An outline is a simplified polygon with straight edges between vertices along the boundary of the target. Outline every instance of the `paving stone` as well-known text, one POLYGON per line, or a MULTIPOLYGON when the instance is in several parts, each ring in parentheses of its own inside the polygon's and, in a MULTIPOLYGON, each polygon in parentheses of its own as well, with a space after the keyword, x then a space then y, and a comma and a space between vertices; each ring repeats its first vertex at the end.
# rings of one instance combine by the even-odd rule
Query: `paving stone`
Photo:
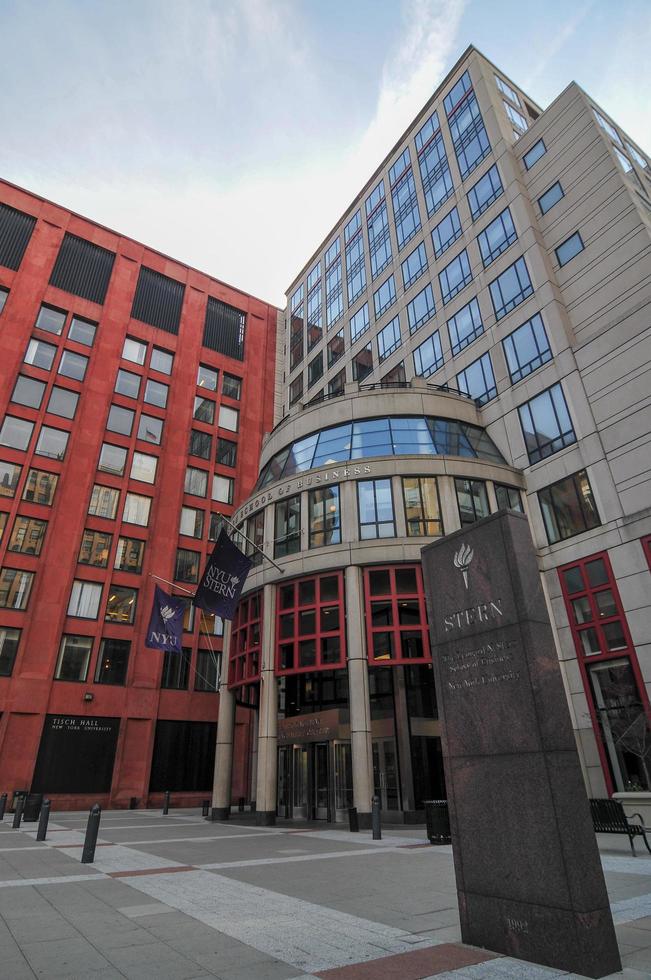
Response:
POLYGON ((43 942, 26 943, 21 945, 22 951, 33 971, 39 977, 72 979, 74 977, 84 978, 91 977, 96 980, 97 971, 105 971, 112 976, 120 975, 111 969, 111 964, 89 943, 80 937, 43 942))

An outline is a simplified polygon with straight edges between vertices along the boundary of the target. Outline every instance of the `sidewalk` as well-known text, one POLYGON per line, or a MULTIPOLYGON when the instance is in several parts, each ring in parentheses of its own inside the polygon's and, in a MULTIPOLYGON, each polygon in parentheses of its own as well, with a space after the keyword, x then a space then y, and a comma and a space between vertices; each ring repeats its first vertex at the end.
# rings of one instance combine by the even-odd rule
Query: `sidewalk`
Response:
MULTIPOLYGON (((46 843, 35 842, 35 823, 12 831, 10 816, 0 823, 0 978, 18 980, 37 977, 73 980, 186 980, 313 980, 406 980, 468 978, 540 980, 570 975, 461 945, 451 848, 427 845, 423 827, 386 826, 382 841, 372 842, 369 833, 352 834, 328 825, 282 823, 274 828, 260 828, 234 814, 229 823, 208 823, 195 811, 105 811, 94 865, 79 864, 87 813, 53 813, 46 843)), ((599 840, 624 968, 615 978, 651 978, 651 858, 638 847, 638 858, 631 858, 627 840, 605 836, 599 840)))

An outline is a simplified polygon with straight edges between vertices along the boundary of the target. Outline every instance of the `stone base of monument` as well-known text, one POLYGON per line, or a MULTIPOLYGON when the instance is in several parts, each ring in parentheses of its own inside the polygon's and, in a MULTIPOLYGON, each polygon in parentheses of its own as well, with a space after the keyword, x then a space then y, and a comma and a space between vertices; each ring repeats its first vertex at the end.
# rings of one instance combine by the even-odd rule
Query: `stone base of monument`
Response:
POLYGON ((439 710, 463 942, 529 961, 593 977, 601 977, 621 969, 614 928, 551 629, 526 517, 511 511, 501 512, 426 547, 422 554, 439 710))

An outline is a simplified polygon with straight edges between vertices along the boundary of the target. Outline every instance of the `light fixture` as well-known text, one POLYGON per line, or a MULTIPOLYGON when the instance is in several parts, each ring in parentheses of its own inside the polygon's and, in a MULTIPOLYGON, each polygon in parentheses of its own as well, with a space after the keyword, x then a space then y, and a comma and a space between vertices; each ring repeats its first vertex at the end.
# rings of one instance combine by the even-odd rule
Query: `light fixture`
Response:
POLYGON ((88 691, 84 693, 83 700, 86 702, 92 702, 94 699, 94 695, 92 692, 88 691))

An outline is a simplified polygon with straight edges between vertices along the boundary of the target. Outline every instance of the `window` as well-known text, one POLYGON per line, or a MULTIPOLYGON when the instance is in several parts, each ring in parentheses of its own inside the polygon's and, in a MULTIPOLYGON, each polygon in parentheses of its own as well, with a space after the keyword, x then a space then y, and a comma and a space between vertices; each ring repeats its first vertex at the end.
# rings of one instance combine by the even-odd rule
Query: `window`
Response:
POLYGON ((0 461, 0 497, 10 498, 14 497, 22 469, 19 465, 2 461, 0 461))
POLYGON ((34 423, 24 419, 7 415, 4 420, 0 429, 0 445, 19 450, 25 451, 29 444, 32 433, 34 429, 34 423))
POLYGON ((648 162, 642 154, 634 147, 627 141, 625 141, 625 145, 627 150, 633 158, 638 165, 643 169, 645 169, 649 166, 648 162))
POLYGON ((111 405, 106 426, 107 430, 115 432, 123 435, 130 436, 132 430, 135 414, 133 410, 116 405, 111 405))
POLYGON ((517 236, 509 208, 505 208, 478 236, 478 242, 484 267, 488 266, 516 240, 517 236))
POLYGON ((19 629, 0 627, 0 677, 6 677, 11 676, 18 648, 21 632, 19 629))
POLYGON ((526 169, 530 170, 534 165, 546 152, 546 148, 543 139, 539 139, 523 157, 523 161, 526 169))
POLYGON ((622 143, 617 131, 611 123, 593 107, 593 111, 596 119, 601 128, 609 135, 611 139, 621 147, 622 143))
POLYGON ((560 266, 562 267, 583 250, 585 247, 579 233, 577 231, 559 246, 555 249, 555 253, 560 266))
POLYGON ((234 493, 234 480, 229 477, 221 476, 217 474, 213 475, 212 489, 212 499, 216 501, 232 505, 234 493))
POLYGON ((62 460, 65 455, 69 434, 68 432, 46 426, 42 426, 40 431, 35 450, 35 454, 49 457, 55 459, 62 460))
POLYGON ((418 153, 419 165, 428 215, 432 215, 446 202, 453 190, 453 186, 437 113, 435 111, 416 135, 415 142, 418 153))
POLYGON ((323 375, 323 353, 319 352, 308 364, 308 389, 314 385, 323 375))
POLYGON ((485 481, 455 478, 455 488, 459 513, 462 526, 468 525, 488 516, 490 512, 485 481))
POLYGON ((367 644, 369 664, 405 664, 431 661, 424 593, 420 566, 406 565, 397 565, 385 568, 368 568, 364 570, 364 585, 367 644))
POLYGON ((432 238, 435 255, 438 258, 462 235, 462 230, 457 208, 455 206, 436 226, 432 232, 432 238))
POLYGON ((301 507, 300 493, 275 504, 274 545, 274 558, 282 557, 300 551, 301 507))
POLYGON ((61 335, 65 323, 67 312, 43 305, 42 305, 38 314, 35 326, 40 329, 57 335, 61 335))
POLYGON ((112 535, 102 532, 85 529, 83 534, 78 557, 78 563, 85 564, 96 567, 103 568, 107 567, 112 541, 112 535))
POLYGON ((462 371, 456 375, 458 389, 471 396, 479 405, 483 405, 496 396, 497 392, 489 351, 470 364, 462 371))
POLYGON ((538 496, 549 545, 570 538, 592 528, 599 526, 601 523, 586 470, 582 470, 539 491, 538 496))
POLYGON ((224 405, 220 405, 219 412, 218 426, 225 429, 235 432, 237 432, 239 427, 239 411, 228 407, 224 405))
POLYGON ((126 681, 127 669, 130 650, 130 641, 115 639, 102 639, 97 664, 94 683, 116 685, 124 685, 126 681))
POLYGON ((137 439, 159 445, 162 440, 163 422, 161 419, 144 414, 142 414, 139 421, 137 433, 137 439))
POLYGON ((217 391, 218 385, 219 370, 200 364, 198 369, 197 382, 197 386, 204 388, 211 391, 217 391))
POLYGON ((169 388, 166 384, 149 378, 146 383, 144 395, 144 402, 151 404, 164 409, 166 407, 169 388))
POLYGON ((79 317, 73 316, 68 334, 68 339, 89 347, 93 346, 95 335, 97 328, 97 324, 79 317))
POLYGON ((424 289, 415 296, 407 306, 407 312, 410 334, 415 332, 435 315, 435 303, 434 296, 431 284, 428 284, 424 289))
POLYGON ((137 601, 137 590, 128 587, 118 586, 113 584, 110 586, 105 615, 105 620, 109 622, 127 625, 133 624, 135 617, 137 601))
POLYGON ((36 409, 40 408, 44 392, 46 387, 45 383, 20 374, 16 380, 11 398, 12 402, 36 409))
POLYGON ((369 316, 368 303, 365 303, 350 320, 351 343, 354 343, 369 327, 370 323, 369 316))
POLYGON ((608 792, 636 789, 649 790, 651 782, 645 760, 649 737, 648 704, 637 679, 630 656, 586 665, 593 701, 593 713, 594 723, 608 768, 607 777, 608 792))
POLYGON ((74 682, 82 682, 86 681, 93 641, 92 637, 69 635, 64 635, 62 638, 54 676, 58 680, 74 682))
POLYGON ((396 532, 391 482, 390 478, 377 480, 357 481, 357 487, 359 514, 359 529, 360 539, 365 540, 377 538, 394 537, 396 532))
POLYGON ((330 341, 327 346, 327 363, 329 369, 344 354, 345 350, 344 333, 342 328, 330 341))
POLYGON ((218 437, 217 442, 216 462, 220 465, 228 467, 235 468, 237 457, 237 443, 233 441, 218 437))
POLYGON ((224 372, 222 384, 222 395, 233 399, 238 400, 241 398, 241 391, 242 379, 238 377, 225 373, 224 372))
POLYGON ((502 79, 499 76, 495 75, 495 81, 499 90, 517 106, 521 106, 520 100, 516 92, 502 79))
POLYGON ((131 479, 152 484, 156 481, 157 457, 138 452, 134 452, 132 460, 130 475, 131 479))
POLYGON ((292 312, 290 319, 290 372, 303 359, 304 353, 304 333, 303 308, 302 306, 297 310, 292 312))
POLYGON ((34 573, 10 568, 1 568, 0 573, 0 608, 20 610, 26 609, 34 577, 34 573))
POLYGON ((150 369, 167 375, 171 375, 173 366, 174 355, 170 352, 154 347, 152 350, 150 362, 150 369))
POLYGON ((179 548, 176 553, 175 571, 174 576, 176 581, 191 583, 197 583, 199 580, 200 561, 201 557, 200 553, 189 549, 179 548))
POLYGON ((377 338, 379 361, 381 363, 401 346, 401 338, 399 318, 397 315, 391 322, 378 333, 377 338))
POLYGON ((240 600, 233 619, 229 658, 228 682, 230 687, 245 684, 258 679, 260 674, 261 623, 262 611, 262 592, 256 592, 240 600))
POLYGON ((495 483, 494 487, 497 505, 498 510, 509 509, 519 512, 524 513, 521 494, 518 488, 507 485, 495 483))
POLYGON ((48 343, 35 339, 31 339, 26 352, 24 360, 27 364, 49 371, 51 368, 57 351, 56 347, 48 343))
POLYGON ((184 489, 186 493, 203 497, 207 495, 207 483, 208 473, 204 470, 192 467, 187 467, 186 471, 184 489))
POLYGON ((188 680, 191 655, 191 648, 182 648, 182 651, 174 650, 164 650, 163 664, 160 687, 163 689, 184 690, 188 689, 188 680))
POLYGON ((360 382, 364 380, 373 370, 373 364, 371 344, 369 344, 360 350, 354 357, 352 362, 353 376, 353 380, 360 382))
MULTIPOLYGON (((0 287, 0 315, 4 308, 7 298, 9 294, 9 291, 5 289, 0 287)), ((1 652, 0 655, 1 657, 1 652)))
POLYGON ((192 429, 190 435, 189 446, 188 451, 189 455, 196 456, 207 460, 211 458, 212 454, 212 436, 205 432, 192 429))
POLYGON ((529 126, 524 116, 508 103, 503 100, 503 106, 508 117, 512 123, 520 133, 525 132, 529 126))
POLYGON ((1 543, 7 523, 9 515, 5 511, 0 511, 0 543, 1 543))
POLYGON ((499 276, 489 284, 492 301, 496 317, 498 321, 533 293, 533 289, 524 258, 520 257, 517 261, 510 266, 499 276))
MULTIPOLYGON (((353 305, 356 300, 366 289, 366 271, 364 259, 364 243, 361 228, 361 218, 359 209, 353 218, 346 226, 344 232, 348 298, 349 307, 353 305)), ((316 290, 312 290, 308 297, 308 324, 315 323, 320 329, 321 313, 321 293, 319 284, 316 290)))
POLYGON ((461 350, 468 346, 484 332, 480 309, 477 299, 473 298, 470 302, 459 310, 447 323, 452 353, 454 355, 458 354, 461 350))
POLYGON ((541 316, 537 313, 502 341, 512 384, 516 383, 553 358, 541 316))
POLYGON ((139 394, 141 377, 138 374, 119 368, 114 389, 117 393, 133 398, 138 398, 139 394))
MULTIPOLYGON (((245 541, 245 550, 246 554, 252 561, 252 565, 258 565, 262 563, 262 555, 260 549, 264 549, 264 532, 265 516, 264 509, 263 509, 247 520, 246 529, 246 534, 249 541, 245 541), (254 544, 258 548, 253 548, 254 544)), ((211 524, 212 519, 215 515, 211 515, 211 524)), ((215 532, 215 538, 218 536, 215 532)))
POLYGON ((92 516, 96 516, 109 519, 115 519, 119 497, 119 490, 101 485, 94 484, 89 505, 88 514, 92 516))
POLYGON ((412 239, 421 226, 414 178, 410 163, 409 149, 406 148, 400 158, 389 171, 389 180, 392 186, 391 190, 397 239, 399 250, 412 239))
POLYGON ((73 391, 56 386, 51 389, 47 407, 47 412, 61 417, 70 419, 74 418, 79 398, 79 394, 73 391))
POLYGON ((215 692, 218 690, 221 654, 213 652, 212 650, 197 650, 194 687, 194 691, 215 692))
POLYGON ((11 536, 7 547, 7 551, 37 556, 40 554, 44 540, 47 525, 47 521, 18 515, 15 519, 11 536))
POLYGON ((124 342, 122 353, 122 358, 143 366, 145 362, 147 345, 140 341, 127 337, 124 342))
POLYGON ((98 470, 120 476, 124 474, 127 455, 127 449, 108 443, 103 443, 100 451, 100 455, 98 463, 98 470))
POLYGON ((68 350, 64 350, 62 354, 58 369, 59 374, 79 381, 83 381, 88 363, 88 358, 83 355, 68 350))
POLYGON ((542 195, 538 199, 538 204, 542 214, 546 214, 555 204, 563 198, 564 194, 561 184, 557 181, 542 195))
MULTIPOLYGON (((326 306, 326 323, 329 329, 343 314, 342 262, 340 252, 340 241, 338 237, 326 252, 325 257, 325 284, 326 306)), ((303 312, 302 304, 296 312, 296 316, 300 316, 302 324, 303 312)))
POLYGON ((383 181, 381 181, 366 200, 365 205, 369 243, 369 251, 372 279, 376 278, 386 267, 391 262, 392 254, 388 216, 383 181))
POLYGON ((75 580, 73 583, 67 611, 67 615, 80 618, 93 619, 97 618, 101 599, 102 589, 102 585, 98 583, 75 580))
POLYGON ((476 98, 472 89, 467 71, 444 101, 450 130, 462 180, 463 180, 474 170, 490 151, 490 145, 476 98), (465 79, 465 95, 459 87, 465 79))
POLYGON ((465 248, 461 253, 454 258, 438 275, 442 295, 443 303, 446 304, 472 280, 472 276, 469 261, 465 248))
POLYGON ((609 656, 632 650, 632 644, 614 575, 606 552, 560 567, 559 573, 564 599, 578 657, 609 656))
POLYGON ((422 276, 428 267, 425 245, 422 241, 415 250, 403 261, 401 265, 404 289, 406 290, 422 276))
POLYGON ((276 615, 276 674, 292 674, 307 670, 332 670, 345 665, 345 622, 343 596, 343 574, 339 573, 301 579, 281 585, 279 591, 279 609, 276 615))
POLYGON ((414 368, 416 376, 428 377, 441 367, 444 361, 442 351, 439 331, 437 330, 430 336, 424 342, 414 349, 413 355, 414 363, 414 368))
POLYGON ((340 522, 340 507, 339 486, 311 490, 308 495, 309 519, 309 548, 315 548, 340 543, 341 539, 340 522))
POLYGON ((395 282, 393 274, 373 293, 375 320, 379 319, 388 308, 395 302, 396 298, 395 282))
POLYGON ((138 495, 133 493, 127 493, 125 499, 123 514, 123 521, 127 523, 131 523, 143 526, 148 525, 151 502, 152 502, 150 497, 138 495))
POLYGON ((193 419, 212 425, 214 423, 215 411, 215 402, 207 398, 200 396, 196 396, 194 402, 193 419))
POLYGON ((407 532, 407 536, 433 536, 442 534, 443 530, 436 477, 402 477, 403 498, 405 511, 407 532))
POLYGON ((141 574, 144 555, 145 545, 144 541, 127 537, 119 537, 115 556, 114 569, 139 574, 141 574))
POLYGON ((303 375, 299 374, 290 384, 289 395, 289 402, 290 406, 294 404, 302 398, 303 392, 303 375))
POLYGON ((477 220, 503 193, 503 187, 497 166, 493 165, 473 186, 467 194, 468 203, 473 221, 477 220))
POLYGON ((534 464, 547 457, 576 442, 576 438, 566 404, 561 385, 557 384, 538 395, 518 408, 523 433, 530 463, 534 464))
POLYGON ((179 534, 197 538, 203 537, 204 511, 189 507, 182 507, 179 534))

